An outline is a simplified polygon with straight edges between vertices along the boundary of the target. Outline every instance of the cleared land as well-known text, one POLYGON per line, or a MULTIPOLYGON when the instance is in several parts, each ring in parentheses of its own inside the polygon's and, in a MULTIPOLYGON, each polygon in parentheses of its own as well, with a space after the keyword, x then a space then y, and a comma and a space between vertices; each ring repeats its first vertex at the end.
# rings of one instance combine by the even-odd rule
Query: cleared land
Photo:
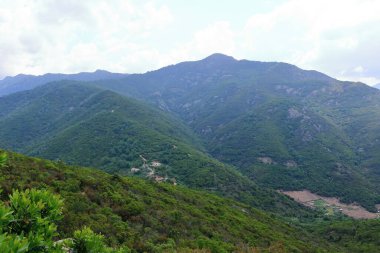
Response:
MULTIPOLYGON (((325 207, 328 213, 334 212, 338 211, 343 213, 346 215, 356 219, 371 219, 380 218, 380 213, 373 213, 368 211, 359 205, 353 203, 349 204, 342 203, 338 198, 332 197, 324 197, 313 193, 307 190, 300 191, 278 191, 292 198, 296 201, 312 208, 315 208, 323 206, 325 207)), ((380 205, 375 206, 380 210, 380 205)))

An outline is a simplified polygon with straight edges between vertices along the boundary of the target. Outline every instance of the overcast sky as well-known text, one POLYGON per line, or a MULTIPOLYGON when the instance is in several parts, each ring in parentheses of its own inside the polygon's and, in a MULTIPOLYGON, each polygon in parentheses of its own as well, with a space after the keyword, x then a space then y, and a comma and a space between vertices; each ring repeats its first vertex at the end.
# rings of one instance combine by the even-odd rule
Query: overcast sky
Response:
POLYGON ((104 69, 115 72, 132 73, 143 72, 187 60, 198 60, 216 52, 227 54, 239 59, 267 61, 284 61, 306 69, 314 69, 343 80, 356 80, 371 84, 380 83, 380 0, 190 0, 155 0, 149 1, 135 0, 0 0, 0 78, 21 73, 32 74, 41 74, 49 72, 71 73, 104 69))

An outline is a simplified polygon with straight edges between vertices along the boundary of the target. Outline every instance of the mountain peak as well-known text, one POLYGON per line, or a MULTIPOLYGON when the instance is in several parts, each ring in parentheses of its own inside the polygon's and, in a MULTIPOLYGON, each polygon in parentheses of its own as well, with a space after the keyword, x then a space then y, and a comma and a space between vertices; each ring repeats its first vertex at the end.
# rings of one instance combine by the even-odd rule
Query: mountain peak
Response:
POLYGON ((202 60, 202 61, 213 62, 219 63, 223 63, 235 61, 237 60, 232 57, 232 56, 225 55, 220 53, 215 53, 211 55, 202 60))

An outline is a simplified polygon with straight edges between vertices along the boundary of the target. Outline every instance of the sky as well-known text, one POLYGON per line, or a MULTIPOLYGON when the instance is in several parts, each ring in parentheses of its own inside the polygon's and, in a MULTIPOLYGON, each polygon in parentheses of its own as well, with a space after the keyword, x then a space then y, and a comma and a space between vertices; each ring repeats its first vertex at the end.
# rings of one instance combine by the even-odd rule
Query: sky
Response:
POLYGON ((103 69, 113 72, 130 73, 141 73, 183 61, 198 60, 216 52, 230 55, 237 59, 244 59, 262 61, 279 61, 291 63, 305 69, 314 69, 341 80, 361 81, 370 85, 380 83, 380 0, 146 0, 0 0, 0 79, 18 74, 73 73, 103 69))

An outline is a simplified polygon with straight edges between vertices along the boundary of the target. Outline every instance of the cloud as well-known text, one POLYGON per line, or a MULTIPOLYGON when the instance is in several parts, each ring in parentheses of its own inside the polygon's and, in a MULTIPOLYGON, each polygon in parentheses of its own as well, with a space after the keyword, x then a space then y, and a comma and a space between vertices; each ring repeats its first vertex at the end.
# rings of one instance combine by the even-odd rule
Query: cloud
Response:
POLYGON ((380 1, 370 0, 337 0, 333 1, 323 0, 318 1, 304 0, 291 0, 266 13, 252 16, 246 23, 242 48, 246 49, 252 57, 261 60, 273 60, 284 61, 296 64, 302 67, 316 69, 327 73, 333 76, 345 79, 350 78, 354 80, 366 80, 372 83, 380 78, 380 62, 375 59, 374 55, 380 55, 380 18, 379 14, 380 8, 380 1), (359 64, 364 71, 356 69, 359 64))
MULTIPOLYGON (((380 62, 377 58, 380 52, 380 0, 294 0, 282 1, 270 8, 242 18, 239 13, 228 16, 216 12, 212 15, 196 13, 200 6, 192 6, 202 4, 201 9, 212 8, 212 4, 207 2, 189 4, 184 8, 178 9, 173 2, 154 0, 143 1, 131 0, 33 0, 1 0, 0 5, 0 77, 22 73, 40 74, 48 72, 65 72, 92 71, 99 68, 117 72, 142 72, 186 60, 196 60, 216 52, 220 52, 240 58, 267 61, 284 61, 309 69, 316 69, 339 79, 365 81, 371 84, 380 81, 380 62), (184 15, 181 10, 193 14, 184 15)), ((251 4, 241 4, 241 8, 255 10, 256 4, 253 0, 251 4)), ((230 3, 236 7, 236 3, 230 3)))
POLYGON ((219 21, 210 24, 202 29, 195 32, 189 41, 172 49, 167 54, 163 54, 159 57, 161 58, 160 63, 161 66, 181 61, 195 60, 206 57, 214 53, 219 52, 232 55, 236 54, 236 42, 237 36, 231 27, 230 23, 226 21, 219 21))
POLYGON ((164 5, 158 5, 153 2, 146 2, 118 0, 109 1, 103 0, 86 0, 82 1, 70 0, 38 0, 34 1, 22 0, 3 0, 0 4, 0 31, 2 35, 0 39, 0 78, 6 75, 14 75, 20 73, 42 74, 48 72, 67 72, 92 71, 98 68, 104 68, 114 71, 127 72, 140 71, 152 66, 141 66, 141 64, 133 64, 127 56, 135 54, 136 50, 142 53, 150 46, 144 45, 144 41, 149 41, 151 34, 163 29, 173 21, 173 17, 169 8, 164 5))

